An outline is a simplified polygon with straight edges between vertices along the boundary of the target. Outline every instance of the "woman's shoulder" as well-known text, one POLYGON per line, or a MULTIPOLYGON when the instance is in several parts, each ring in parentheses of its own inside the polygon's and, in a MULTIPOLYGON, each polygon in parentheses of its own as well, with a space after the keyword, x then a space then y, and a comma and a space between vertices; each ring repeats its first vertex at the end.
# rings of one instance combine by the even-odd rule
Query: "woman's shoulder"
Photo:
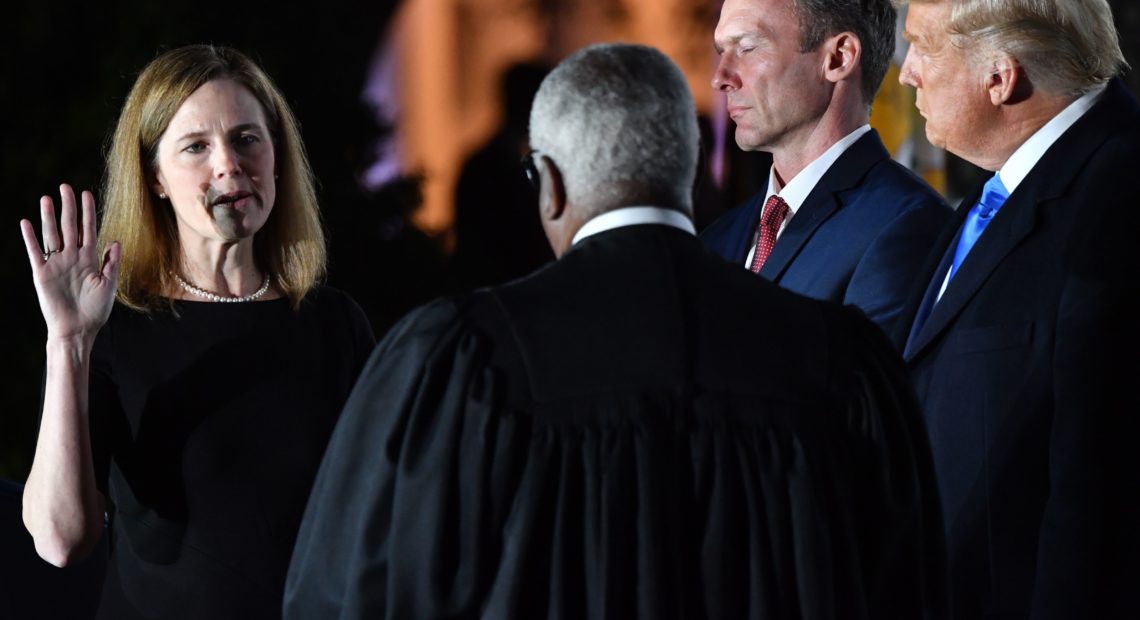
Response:
POLYGON ((342 290, 328 285, 317 285, 306 294, 298 310, 301 314, 315 317, 319 321, 341 324, 357 338, 374 343, 374 337, 370 323, 364 310, 349 294, 342 290))
POLYGON ((168 321, 177 317, 176 308, 171 304, 161 305, 148 308, 135 308, 116 300, 113 305, 109 316, 100 333, 120 330, 128 330, 137 325, 168 321))
POLYGON ((318 312, 322 313, 329 312, 358 314, 363 317, 364 311, 355 300, 346 292, 338 288, 327 285, 317 285, 308 291, 303 299, 300 307, 302 311, 318 312))
POLYGON ((151 347, 164 347, 175 335, 180 327, 176 308, 166 305, 146 309, 134 308, 116 300, 107 319, 96 336, 92 351, 93 362, 97 364, 107 363, 109 360, 128 356, 151 347))
POLYGON ((302 303, 323 305, 338 304, 342 305, 356 303, 349 294, 338 288, 324 284, 317 284, 310 289, 305 295, 302 303))

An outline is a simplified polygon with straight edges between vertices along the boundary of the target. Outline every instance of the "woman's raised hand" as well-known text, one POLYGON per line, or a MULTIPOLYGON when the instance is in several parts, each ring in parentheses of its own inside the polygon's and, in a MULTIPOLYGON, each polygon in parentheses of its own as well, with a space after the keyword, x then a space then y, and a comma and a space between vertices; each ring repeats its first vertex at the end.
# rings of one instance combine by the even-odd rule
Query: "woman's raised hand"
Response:
POLYGON ((110 244, 102 256, 98 255, 94 198, 88 190, 82 193, 82 222, 78 222, 75 194, 68 184, 60 186, 60 221, 57 227, 53 201, 50 196, 43 196, 40 201, 43 241, 42 247, 37 239, 33 224, 25 218, 20 224, 42 313, 47 324, 48 340, 82 338, 81 342, 90 345, 110 314, 116 290, 121 249, 117 242, 110 244))

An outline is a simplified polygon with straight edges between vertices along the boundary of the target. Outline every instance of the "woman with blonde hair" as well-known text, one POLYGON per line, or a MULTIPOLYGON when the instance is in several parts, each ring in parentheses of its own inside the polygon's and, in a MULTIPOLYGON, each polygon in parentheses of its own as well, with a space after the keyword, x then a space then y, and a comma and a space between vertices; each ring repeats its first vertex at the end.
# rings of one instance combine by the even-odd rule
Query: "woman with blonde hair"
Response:
POLYGON ((29 220, 20 222, 38 296, 48 329, 45 389, 39 437, 24 496, 24 521, 43 559, 61 567, 89 553, 110 521, 111 553, 99 617, 254 618, 279 616, 286 569, 309 490, 340 409, 375 342, 361 309, 343 293, 318 284, 325 267, 325 246, 313 181, 296 122, 279 90, 255 63, 232 49, 197 44, 165 52, 143 69, 123 107, 108 155, 100 241, 96 234, 94 197, 84 191, 79 202, 69 185, 61 185, 59 224, 51 197, 41 198, 42 244, 29 220))

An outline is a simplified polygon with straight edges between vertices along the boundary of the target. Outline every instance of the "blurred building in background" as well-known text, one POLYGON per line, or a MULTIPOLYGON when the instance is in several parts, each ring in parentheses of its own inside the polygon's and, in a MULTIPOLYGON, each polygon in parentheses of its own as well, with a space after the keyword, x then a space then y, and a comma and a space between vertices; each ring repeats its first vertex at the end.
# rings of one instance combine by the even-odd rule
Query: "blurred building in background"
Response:
MULTIPOLYGON (((718 202, 699 206, 715 215, 755 189, 755 184, 737 176, 764 178, 765 157, 740 156, 732 140, 732 127, 724 111, 723 97, 709 86, 716 61, 711 38, 719 13, 719 3, 707 0, 405 0, 389 24, 388 34, 379 46, 364 94, 386 114, 386 121, 398 128, 394 142, 385 149, 367 177, 370 184, 381 184, 400 173, 423 174, 423 203, 412 222, 423 231, 442 240, 448 249, 456 246, 456 192, 463 163, 505 125, 505 103, 499 87, 508 68, 523 63, 554 65, 569 53, 594 42, 619 41, 642 43, 661 49, 679 65, 687 77, 706 128, 707 169, 702 200, 718 202)), ((913 90, 898 85, 898 70, 906 49, 900 35, 896 59, 876 103, 872 121, 895 156, 924 176, 934 186, 945 191, 944 157, 924 139, 920 116, 913 109, 913 90)))
POLYGON ((592 43, 607 41, 637 42, 657 47, 674 59, 687 75, 700 112, 706 116, 720 108, 709 85, 712 57, 711 34, 719 10, 715 3, 699 0, 405 0, 390 23, 388 37, 381 44, 365 94, 378 103, 398 128, 395 146, 383 155, 398 159, 397 165, 382 158, 368 179, 378 183, 398 171, 423 173, 423 203, 412 222, 427 233, 444 237, 451 247, 455 220, 455 192, 463 162, 493 136, 504 121, 504 108, 499 86, 507 69, 522 62, 554 65, 569 53, 592 43))

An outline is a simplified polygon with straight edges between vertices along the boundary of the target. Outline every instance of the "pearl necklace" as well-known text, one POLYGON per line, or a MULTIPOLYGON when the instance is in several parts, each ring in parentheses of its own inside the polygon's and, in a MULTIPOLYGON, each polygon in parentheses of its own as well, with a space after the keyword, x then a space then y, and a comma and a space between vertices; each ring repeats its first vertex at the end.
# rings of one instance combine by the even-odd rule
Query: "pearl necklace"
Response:
POLYGON ((269 287, 270 281, 270 275, 266 273, 261 287, 255 292, 248 295, 237 297, 226 297, 220 296, 190 284, 183 279, 177 274, 173 274, 179 285, 186 291, 192 294, 209 300, 214 302, 231 303, 237 303, 253 301, 257 299, 266 293, 269 287))

